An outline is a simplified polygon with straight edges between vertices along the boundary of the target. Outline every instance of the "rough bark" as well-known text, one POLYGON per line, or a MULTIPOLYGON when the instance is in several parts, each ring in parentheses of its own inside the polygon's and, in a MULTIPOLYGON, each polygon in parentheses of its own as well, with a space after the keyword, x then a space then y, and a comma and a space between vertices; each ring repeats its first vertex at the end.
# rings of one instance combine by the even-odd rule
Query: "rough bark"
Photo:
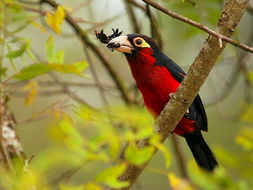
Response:
POLYGON ((11 168, 12 170, 12 162, 15 158, 15 160, 20 159, 24 165, 25 158, 25 155, 24 155, 22 146, 16 131, 16 122, 14 117, 7 105, 8 100, 8 96, 7 96, 3 93, 1 93, 0 100, 0 164, 4 165, 6 169, 10 170, 11 168))

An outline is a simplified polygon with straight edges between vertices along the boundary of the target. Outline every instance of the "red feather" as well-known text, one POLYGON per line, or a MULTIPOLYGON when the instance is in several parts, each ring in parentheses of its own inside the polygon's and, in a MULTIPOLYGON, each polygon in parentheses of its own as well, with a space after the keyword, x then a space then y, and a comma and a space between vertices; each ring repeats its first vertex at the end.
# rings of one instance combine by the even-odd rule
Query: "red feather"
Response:
MULTIPOLYGON (((126 56, 131 69, 132 74, 141 93, 144 99, 144 102, 148 110, 156 117, 158 116, 163 109, 165 105, 170 99, 170 93, 174 93, 180 84, 173 76, 169 70, 165 66, 156 65, 156 60, 153 54, 152 49, 148 48, 141 48, 135 56, 129 55, 131 56, 126 56)), ((192 132, 196 129, 195 121, 187 118, 183 117, 174 131, 176 134, 181 135, 192 132)))

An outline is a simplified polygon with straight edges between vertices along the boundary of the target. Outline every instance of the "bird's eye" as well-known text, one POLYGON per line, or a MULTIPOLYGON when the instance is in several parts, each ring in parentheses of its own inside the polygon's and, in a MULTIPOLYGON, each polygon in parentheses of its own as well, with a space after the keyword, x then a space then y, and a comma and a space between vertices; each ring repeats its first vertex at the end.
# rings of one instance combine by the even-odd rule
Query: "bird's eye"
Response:
POLYGON ((140 37, 137 37, 133 39, 133 43, 136 47, 143 48, 150 48, 150 45, 145 41, 146 40, 140 37))
POLYGON ((140 47, 143 43, 143 40, 140 38, 136 38, 135 40, 134 38, 134 43, 135 45, 140 47))
POLYGON ((142 40, 141 39, 137 39, 136 42, 137 45, 141 45, 142 44, 142 40))

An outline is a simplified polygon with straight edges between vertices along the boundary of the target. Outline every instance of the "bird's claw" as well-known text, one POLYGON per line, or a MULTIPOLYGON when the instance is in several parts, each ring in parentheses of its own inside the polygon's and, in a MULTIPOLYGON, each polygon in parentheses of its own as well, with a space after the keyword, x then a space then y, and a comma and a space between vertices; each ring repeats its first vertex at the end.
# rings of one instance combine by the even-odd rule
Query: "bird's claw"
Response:
POLYGON ((169 97, 172 98, 174 97, 172 96, 176 93, 169 93, 169 97))

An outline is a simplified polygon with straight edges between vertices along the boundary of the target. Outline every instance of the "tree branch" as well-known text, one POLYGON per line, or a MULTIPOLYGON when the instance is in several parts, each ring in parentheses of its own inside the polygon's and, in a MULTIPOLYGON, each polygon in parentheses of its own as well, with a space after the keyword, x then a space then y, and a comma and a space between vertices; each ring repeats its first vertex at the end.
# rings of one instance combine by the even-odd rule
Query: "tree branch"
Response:
MULTIPOLYGON (((253 53, 253 48, 248 46, 245 44, 239 42, 219 33, 214 31, 214 30, 209 29, 209 28, 202 24, 192 20, 188 18, 178 14, 170 10, 163 7, 157 3, 152 0, 141 0, 153 7, 170 16, 173 18, 180 20, 193 26, 200 29, 200 30, 204 31, 220 40, 225 41, 235 46, 250 52, 253 53)), ((227 13, 228 12, 222 12, 222 14, 219 20, 220 22, 225 21, 230 19, 227 13)), ((229 28, 230 32, 234 32, 237 25, 232 26, 234 27, 229 28)), ((242 2, 244 2, 243 0, 242 2)))
POLYGON ((7 104, 9 97, 4 93, 6 92, 1 92, 0 101, 0 116, 1 120, 0 127, 0 163, 3 162, 7 170, 8 169, 13 169, 13 165, 12 165, 15 161, 20 160, 23 165, 26 158, 25 159, 25 154, 23 153, 23 149, 19 138, 17 134, 16 127, 16 121, 14 117, 7 104))
POLYGON ((146 7, 142 5, 134 0, 129 0, 130 3, 137 8, 142 9, 140 10, 146 11, 146 7))
POLYGON ((248 5, 250 6, 247 7, 247 11, 252 15, 253 15, 253 6, 248 5))
POLYGON ((132 5, 131 0, 124 0, 125 7, 128 13, 130 20, 132 24, 132 28, 133 28, 135 33, 140 33, 140 29, 137 18, 136 17, 133 6, 132 5))
MULTIPOLYGON (((66 81, 62 81, 62 83, 68 86, 80 87, 95 88, 100 87, 105 89, 108 88, 115 89, 116 87, 114 85, 105 83, 101 83, 99 84, 91 82, 76 82, 66 81)), ((55 87, 59 86, 57 82, 53 81, 35 81, 38 82, 39 86, 44 87, 55 87)), ((30 81, 28 80, 26 81, 20 81, 10 82, 8 85, 12 87, 18 84, 21 85, 25 85, 30 81)))
POLYGON ((152 38, 156 40, 158 45, 160 48, 161 49, 163 48, 163 44, 160 28, 158 25, 157 19, 152 15, 149 5, 147 3, 146 10, 146 14, 149 19, 150 23, 150 30, 152 38))
POLYGON ((179 170, 181 171, 181 175, 186 179, 189 181, 190 179, 188 174, 187 169, 185 158, 181 149, 178 139, 177 139, 178 137, 173 135, 172 137, 172 141, 175 153, 176 158, 178 162, 179 170))
MULTIPOLYGON (((164 109, 156 120, 154 126, 155 130, 161 137, 161 142, 164 142, 165 140, 174 129, 189 107, 199 91, 200 88, 206 79, 214 65, 218 57, 226 45, 224 42, 220 47, 220 43, 217 38, 213 36, 209 36, 207 40, 205 41, 201 50, 196 58, 194 62, 191 66, 187 75, 179 87, 174 95, 171 99, 166 105, 164 109)), ((218 22, 218 29, 219 33, 229 38, 232 34, 239 22, 242 16, 244 11, 247 7, 249 1, 247 0, 242 1, 234 0, 227 1, 223 10, 220 18, 218 22), (225 13, 227 16, 223 17, 225 13)), ((124 181, 129 181, 130 186, 126 188, 121 189, 128 190, 133 184, 144 169, 148 162, 140 166, 136 166, 132 164, 128 164, 126 169, 123 173, 119 178, 119 180, 124 181)), ((148 140, 143 140, 137 145, 140 147, 147 143, 148 140)), ((164 8, 159 5, 161 10, 165 10, 164 8)))
POLYGON ((73 92, 69 87, 69 86, 61 82, 63 81, 57 76, 58 75, 52 72, 49 73, 49 74, 54 81, 61 87, 62 91, 63 92, 68 95, 71 99, 83 105, 84 105, 93 110, 97 110, 95 108, 90 105, 90 104, 80 97, 73 92))

